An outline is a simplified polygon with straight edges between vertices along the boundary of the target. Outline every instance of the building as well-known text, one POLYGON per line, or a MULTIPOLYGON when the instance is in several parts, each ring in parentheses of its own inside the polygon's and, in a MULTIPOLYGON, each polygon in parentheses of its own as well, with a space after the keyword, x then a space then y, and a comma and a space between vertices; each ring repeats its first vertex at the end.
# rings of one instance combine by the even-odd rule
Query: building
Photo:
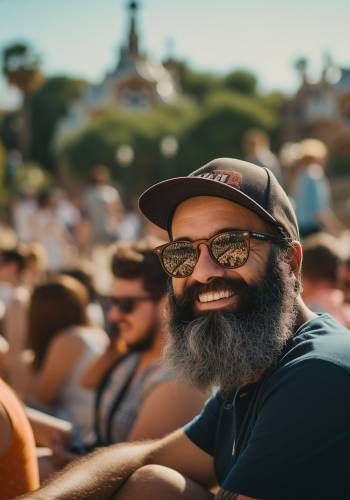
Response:
POLYGON ((287 103, 283 113, 282 121, 283 125, 283 141, 297 141, 306 137, 315 137, 321 139, 328 145, 331 156, 350 156, 350 68, 343 68, 336 65, 328 55, 325 59, 323 70, 317 82, 310 81, 307 69, 307 61, 303 58, 296 63, 296 68, 300 76, 301 84, 294 97, 287 103))
POLYGON ((137 25, 138 2, 130 1, 128 5, 128 20, 129 26, 127 38, 120 48, 118 60, 113 70, 105 75, 101 83, 89 86, 80 99, 72 104, 67 115, 58 125, 54 144, 58 147, 66 137, 79 130, 93 117, 101 115, 117 104, 131 111, 142 111, 154 106, 171 103, 177 99, 179 91, 176 76, 172 68, 168 68, 161 63, 153 60, 141 49, 137 25))

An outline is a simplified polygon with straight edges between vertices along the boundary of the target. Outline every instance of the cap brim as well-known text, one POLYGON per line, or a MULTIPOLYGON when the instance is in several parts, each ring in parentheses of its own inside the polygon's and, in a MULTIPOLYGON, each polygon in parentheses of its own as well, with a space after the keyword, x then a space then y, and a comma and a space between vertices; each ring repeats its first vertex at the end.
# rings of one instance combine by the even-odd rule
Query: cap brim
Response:
POLYGON ((144 216, 162 229, 169 230, 169 225, 176 208, 181 203, 187 199, 198 196, 216 196, 227 199, 255 212, 258 215, 267 223, 278 229, 279 227, 275 219, 261 206, 250 197, 238 189, 234 187, 215 180, 198 177, 179 177, 163 181, 154 185, 148 189, 140 196, 139 203, 139 207, 144 216))

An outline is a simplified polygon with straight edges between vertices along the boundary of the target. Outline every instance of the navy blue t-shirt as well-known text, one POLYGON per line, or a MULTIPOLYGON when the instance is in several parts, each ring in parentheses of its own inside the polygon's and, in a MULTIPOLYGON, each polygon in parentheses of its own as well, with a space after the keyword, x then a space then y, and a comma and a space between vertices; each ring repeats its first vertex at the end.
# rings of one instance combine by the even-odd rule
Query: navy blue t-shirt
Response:
POLYGON ((342 500, 350 498, 350 331, 343 327, 327 314, 323 314, 301 326, 290 341, 277 362, 258 383, 243 387, 224 399, 220 391, 207 402, 201 414, 184 427, 187 436, 199 447, 213 456, 218 482, 223 489, 265 500, 312 499, 342 500))

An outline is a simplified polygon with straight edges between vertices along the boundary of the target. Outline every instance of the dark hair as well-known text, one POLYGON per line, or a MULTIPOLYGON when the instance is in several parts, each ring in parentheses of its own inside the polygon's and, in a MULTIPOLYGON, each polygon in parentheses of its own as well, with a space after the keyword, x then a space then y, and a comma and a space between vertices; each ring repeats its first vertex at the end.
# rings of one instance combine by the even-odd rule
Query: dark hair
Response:
POLYGON ((11 262, 16 264, 19 272, 21 272, 25 270, 27 266, 27 255, 20 249, 16 247, 17 248, 8 249, 4 249, 0 251, 0 265, 6 263, 6 264, 11 263, 11 262))
POLYGON ((88 302, 88 294, 84 286, 74 278, 67 276, 61 276, 53 281, 36 287, 32 294, 29 307, 28 318, 28 343, 34 354, 33 369, 38 370, 41 368, 50 343, 57 333, 71 326, 86 326, 88 322, 86 311, 86 307, 88 302))
POLYGON ((326 281, 336 285, 339 265, 341 264, 341 258, 336 249, 336 242, 331 241, 332 236, 320 234, 314 237, 310 237, 305 243, 303 253, 302 274, 309 279, 316 282, 319 281, 326 281))
POLYGON ((52 199, 51 193, 46 189, 44 189, 40 191, 37 196, 37 200, 39 208, 46 208, 50 203, 52 199))
POLYGON ((150 295, 156 299, 160 299, 167 291, 167 276, 161 265, 159 260, 153 249, 165 242, 154 238, 146 237, 137 241, 129 242, 121 242, 116 245, 112 258, 111 267, 113 275, 120 278, 131 279, 141 278, 144 289, 150 293, 150 295))

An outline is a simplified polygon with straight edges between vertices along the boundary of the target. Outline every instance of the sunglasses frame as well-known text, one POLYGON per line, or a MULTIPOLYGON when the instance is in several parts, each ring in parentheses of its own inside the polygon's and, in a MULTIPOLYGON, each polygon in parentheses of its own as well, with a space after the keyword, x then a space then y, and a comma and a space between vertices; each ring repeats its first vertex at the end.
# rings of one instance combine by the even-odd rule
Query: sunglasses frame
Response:
POLYGON ((211 257, 216 264, 227 269, 236 269, 243 266, 248 260, 250 252, 250 238, 263 241, 269 241, 275 244, 288 244, 288 242, 285 238, 273 235, 272 234, 246 230, 242 229, 230 229, 228 228, 216 233, 209 238, 205 238, 192 241, 188 240, 174 240, 155 248, 154 251, 158 256, 161 264, 165 272, 170 276, 174 278, 184 278, 190 276, 193 272, 198 260, 200 254, 199 247, 201 244, 205 244, 211 257), (244 237, 248 242, 248 247, 247 256, 244 262, 238 266, 225 266, 220 263, 213 254, 211 246, 213 241, 219 236, 226 234, 226 233, 235 234, 244 237), (191 272, 182 276, 177 276, 169 272, 164 265, 163 260, 163 256, 164 250, 175 243, 182 243, 191 244, 196 252, 196 262, 191 272))
POLYGON ((105 296, 102 296, 102 299, 109 303, 109 307, 107 306, 108 309, 111 309, 113 307, 118 307, 118 308, 122 314, 131 314, 134 312, 136 304, 139 302, 146 301, 156 301, 156 299, 152 296, 138 296, 116 297, 109 295, 105 296), (122 301, 129 301, 132 303, 131 310, 124 310, 124 307, 120 307, 120 302, 122 301))

